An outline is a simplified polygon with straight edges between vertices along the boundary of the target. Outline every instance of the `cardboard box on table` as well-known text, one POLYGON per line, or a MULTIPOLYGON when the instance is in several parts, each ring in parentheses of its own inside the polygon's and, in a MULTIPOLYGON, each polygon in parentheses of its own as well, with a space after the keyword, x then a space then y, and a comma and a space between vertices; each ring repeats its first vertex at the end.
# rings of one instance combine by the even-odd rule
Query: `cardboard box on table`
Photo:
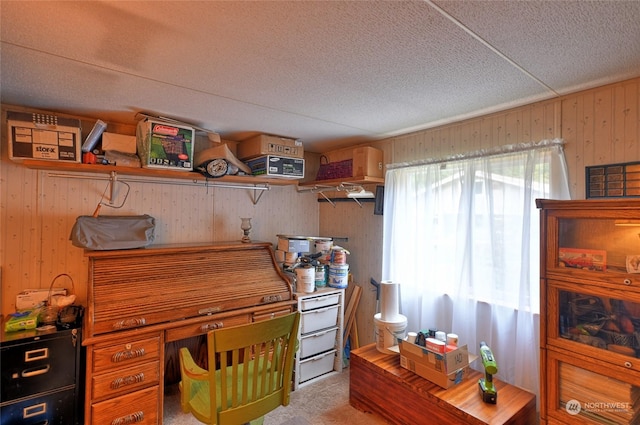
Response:
POLYGON ((478 357, 469 353, 466 344, 455 350, 443 354, 434 352, 415 344, 402 341, 399 346, 400 352, 400 363, 402 367, 411 371, 443 388, 448 388, 461 382, 468 377, 470 369, 469 364, 478 357))

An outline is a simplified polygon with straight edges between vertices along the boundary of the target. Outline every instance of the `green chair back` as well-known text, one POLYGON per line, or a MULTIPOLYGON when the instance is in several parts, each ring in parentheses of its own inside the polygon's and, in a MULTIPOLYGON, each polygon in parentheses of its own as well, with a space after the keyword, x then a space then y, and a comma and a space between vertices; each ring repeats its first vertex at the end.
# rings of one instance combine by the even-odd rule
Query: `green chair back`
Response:
POLYGON ((202 423, 221 425, 235 425, 251 422, 252 424, 261 423, 264 415, 281 405, 289 405, 294 358, 298 346, 297 341, 300 314, 296 312, 268 320, 208 332, 207 339, 209 370, 205 370, 196 364, 187 348, 181 348, 179 352, 181 375, 180 389, 182 410, 186 413, 191 413, 202 423))

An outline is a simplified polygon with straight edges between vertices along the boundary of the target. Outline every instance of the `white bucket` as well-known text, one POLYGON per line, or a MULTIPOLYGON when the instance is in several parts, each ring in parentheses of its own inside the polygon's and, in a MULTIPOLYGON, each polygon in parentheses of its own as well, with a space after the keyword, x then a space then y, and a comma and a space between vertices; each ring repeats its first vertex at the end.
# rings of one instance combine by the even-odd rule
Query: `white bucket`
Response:
POLYGON ((349 264, 331 264, 329 267, 328 286, 335 288, 347 288, 348 284, 348 280, 349 264))
POLYGON ((302 266, 295 269, 296 273, 296 283, 298 292, 311 293, 315 292, 315 267, 308 264, 303 266, 302 266))
POLYGON ((385 321, 381 320, 381 313, 374 314, 374 318, 376 337, 376 347, 378 351, 388 354, 398 354, 388 348, 398 345, 400 340, 404 340, 406 336, 407 318, 402 315, 398 315, 395 321, 385 321))

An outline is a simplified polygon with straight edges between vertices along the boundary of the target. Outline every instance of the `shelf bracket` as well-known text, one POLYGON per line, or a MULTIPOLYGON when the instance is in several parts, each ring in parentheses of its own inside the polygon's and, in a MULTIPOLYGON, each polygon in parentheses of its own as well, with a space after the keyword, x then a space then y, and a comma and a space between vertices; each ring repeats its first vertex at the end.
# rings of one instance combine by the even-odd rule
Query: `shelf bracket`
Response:
POLYGON ((318 192, 323 198, 335 208, 336 206, 335 202, 333 201, 329 198, 321 191, 319 192, 318 192))
POLYGON ((252 194, 251 198, 253 205, 257 205, 265 191, 269 190, 269 186, 267 184, 266 187, 262 188, 254 187, 253 192, 253 196, 252 194))

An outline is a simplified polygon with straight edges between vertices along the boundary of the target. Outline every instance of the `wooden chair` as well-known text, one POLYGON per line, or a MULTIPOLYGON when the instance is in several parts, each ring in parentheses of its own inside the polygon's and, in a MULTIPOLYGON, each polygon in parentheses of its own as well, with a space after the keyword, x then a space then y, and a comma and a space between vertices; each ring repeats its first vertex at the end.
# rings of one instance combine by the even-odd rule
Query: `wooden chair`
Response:
POLYGON ((183 347, 179 352, 181 375, 180 389, 182 410, 186 413, 190 413, 203 423, 222 425, 236 425, 249 422, 253 425, 262 424, 264 415, 281 405, 289 405, 294 358, 297 342, 300 314, 296 312, 272 319, 224 329, 212 330, 207 335, 209 371, 199 367, 194 361, 188 349, 183 347))

